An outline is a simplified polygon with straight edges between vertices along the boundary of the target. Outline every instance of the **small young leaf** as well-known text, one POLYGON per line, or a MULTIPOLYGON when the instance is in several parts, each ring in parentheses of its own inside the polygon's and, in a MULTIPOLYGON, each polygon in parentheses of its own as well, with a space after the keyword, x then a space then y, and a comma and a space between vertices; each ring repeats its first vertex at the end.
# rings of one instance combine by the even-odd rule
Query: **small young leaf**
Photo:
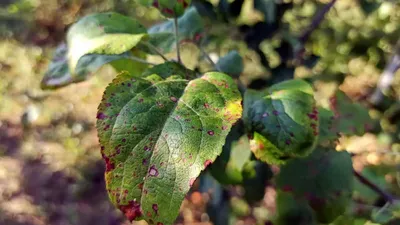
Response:
POLYGON ((332 131, 339 132, 345 135, 362 135, 366 132, 371 129, 372 125, 372 120, 370 116, 367 108, 358 103, 354 102, 341 91, 337 91, 336 93, 330 100, 331 106, 330 104, 331 109, 334 113, 334 117, 335 117, 332 128, 332 131))
POLYGON ((319 121, 318 113, 313 95, 313 89, 309 84, 301 80, 290 80, 274 85, 264 91, 247 90, 244 97, 244 104, 243 120, 247 129, 251 133, 255 133, 254 135, 257 139, 257 148, 252 150, 257 158, 263 161, 271 163, 282 163, 286 159, 294 157, 305 157, 313 150, 317 141, 319 121))
POLYGON ((235 78, 238 78, 243 71, 244 67, 242 58, 236 50, 233 50, 223 57, 221 57, 218 61, 216 65, 219 70, 235 78))
MULTIPOLYGON (((201 37, 204 28, 204 24, 202 19, 195 7, 190 7, 178 20, 179 38, 179 42, 188 41, 186 40, 198 42, 201 37)), ((150 37, 150 42, 162 52, 166 53, 170 52, 176 48, 176 44, 174 32, 174 21, 167 21, 160 24, 155 25, 148 30, 150 37), (164 38, 168 35, 169 33, 169 38, 164 38)))
POLYGON ((210 72, 197 79, 190 81, 173 76, 164 79, 160 76, 154 74, 144 78, 132 78, 130 74, 122 73, 107 87, 100 105, 97 117, 97 128, 102 151, 102 155, 106 163, 106 184, 110 199, 131 221, 144 219, 149 223, 169 225, 173 223, 178 214, 181 203, 185 195, 202 170, 215 160, 222 150, 223 145, 231 127, 241 117, 241 96, 233 80, 227 75, 215 72, 210 72))
POLYGON ((286 165, 282 166, 279 174, 276 178, 277 188, 281 191, 290 194, 299 199, 305 199, 313 210, 315 211, 317 220, 322 223, 327 223, 331 222, 343 213, 348 205, 351 198, 353 187, 353 173, 352 162, 350 154, 346 152, 340 152, 320 148, 315 150, 312 154, 305 158, 301 158, 289 160, 286 165))
POLYGON ((69 30, 67 35, 69 68, 71 73, 75 74, 76 67, 81 57, 87 54, 101 54, 112 55, 121 54, 130 50, 138 44, 141 40, 147 36, 145 27, 135 20, 117 13, 110 12, 106 13, 98 13, 89 15, 80 19, 77 23, 73 24, 69 30))
POLYGON ((72 83, 80 82, 85 80, 89 77, 103 65, 117 60, 129 60, 129 63, 124 64, 127 65, 135 64, 139 68, 143 68, 145 65, 133 62, 129 59, 132 53, 128 52, 118 55, 103 55, 91 54, 81 57, 76 66, 75 74, 72 75, 69 70, 67 56, 67 52, 68 50, 66 44, 62 44, 57 47, 52 60, 49 65, 48 69, 43 78, 41 84, 41 89, 53 89, 63 87, 72 83))

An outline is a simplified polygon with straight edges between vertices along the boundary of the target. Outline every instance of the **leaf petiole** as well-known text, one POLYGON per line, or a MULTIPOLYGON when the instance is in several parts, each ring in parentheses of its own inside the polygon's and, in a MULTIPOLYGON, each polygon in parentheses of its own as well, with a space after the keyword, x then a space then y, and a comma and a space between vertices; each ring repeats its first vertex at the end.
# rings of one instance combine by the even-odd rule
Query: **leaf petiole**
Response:
POLYGON ((152 51, 161 57, 166 61, 170 61, 163 55, 163 53, 157 49, 157 47, 156 47, 150 43, 148 42, 142 41, 141 43, 147 47, 152 51))
POLYGON ((177 59, 179 63, 182 63, 180 54, 179 37, 178 19, 176 16, 174 19, 174 27, 175 33, 176 47, 177 55, 177 59))

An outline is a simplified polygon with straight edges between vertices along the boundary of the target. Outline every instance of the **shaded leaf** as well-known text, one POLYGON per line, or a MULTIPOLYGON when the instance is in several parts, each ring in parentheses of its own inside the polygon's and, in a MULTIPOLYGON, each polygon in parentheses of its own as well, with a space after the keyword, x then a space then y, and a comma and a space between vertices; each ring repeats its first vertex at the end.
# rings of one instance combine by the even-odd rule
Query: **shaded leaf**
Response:
POLYGON ((292 195, 288 193, 282 191, 278 191, 277 198, 277 214, 276 225, 292 225, 294 224, 299 225, 317 225, 313 211, 305 199, 297 199, 292 195))
POLYGON ((97 13, 86 16, 80 19, 79 21, 72 25, 67 34, 68 54, 69 68, 72 74, 76 73, 76 67, 81 57, 87 54, 97 54, 116 55, 121 54, 130 50, 138 44, 141 40, 147 36, 145 27, 135 20, 117 13, 110 12, 106 13, 97 13))
POLYGON ((331 222, 339 216, 343 214, 351 199, 353 187, 353 173, 352 162, 350 154, 346 152, 339 152, 320 148, 315 150, 312 154, 305 158, 291 159, 286 165, 282 166, 279 174, 276 178, 277 188, 281 191, 291 194, 296 198, 303 199, 307 201, 311 208, 315 211, 317 220, 322 223, 327 223, 331 222))
POLYGON ((327 109, 320 107, 318 109, 320 121, 319 130, 319 140, 317 140, 321 143, 329 142, 337 140, 339 136, 338 135, 332 128, 334 121, 334 113, 331 111, 327 109))
POLYGON ((254 0, 254 8, 260 11, 264 16, 266 22, 268 23, 272 23, 276 22, 277 4, 276 6, 275 0, 254 0))
MULTIPOLYGON (((196 41, 200 38, 203 31, 204 25, 201 17, 197 11, 195 7, 189 7, 185 12, 178 20, 179 36, 179 41, 181 42, 189 40, 190 41, 196 41)), ((149 28, 148 32, 150 36, 150 42, 162 52, 166 53, 170 52, 176 48, 175 36, 174 29, 174 22, 170 20, 156 25, 150 28, 149 28), (168 35, 169 33, 169 38, 164 38, 168 35)))
POLYGON ((334 114, 335 119, 332 128, 333 131, 341 133, 345 135, 362 135, 368 131, 372 128, 372 120, 369 114, 368 109, 359 103, 354 102, 341 91, 337 91, 334 96, 330 98, 330 107, 334 114))
POLYGON ((254 138, 252 150, 257 158, 265 162, 274 163, 283 163, 283 160, 294 157, 303 157, 308 155, 314 148, 317 141, 319 121, 318 113, 313 95, 313 89, 308 83, 302 80, 290 80, 272 86, 268 89, 263 91, 256 91, 248 89, 244 96, 244 104, 243 120, 247 129, 250 133, 254 133, 254 138))
POLYGON ((215 179, 220 183, 225 185, 232 184, 238 184, 242 183, 243 179, 242 172, 244 166, 246 162, 250 160, 251 153, 250 148, 249 141, 246 135, 242 136, 241 127, 235 125, 227 136, 226 141, 221 154, 217 159, 210 167, 210 172, 215 179))
POLYGON ((237 78, 238 78, 243 71, 244 67, 243 60, 239 53, 235 50, 229 52, 227 52, 229 53, 219 59, 216 65, 216 66, 220 71, 232 76, 232 77, 237 78))
POLYGON ((265 194, 265 189, 269 180, 273 177, 273 173, 269 165, 264 163, 260 161, 253 160, 251 161, 247 161, 244 167, 242 172, 243 176, 243 187, 245 192, 244 197, 248 202, 252 204, 262 200, 265 194))
POLYGON ((233 123, 237 121, 241 114, 241 97, 233 80, 227 75, 215 72, 204 74, 201 78, 190 81, 174 76, 164 79, 160 76, 154 74, 144 78, 134 78, 126 73, 122 73, 107 87, 98 111, 97 128, 102 151, 102 155, 106 163, 106 184, 110 199, 131 221, 144 219, 149 223, 172 224, 177 216, 184 197, 202 170, 215 160, 222 150, 223 145, 233 123))
POLYGON ((74 76, 70 73, 67 60, 67 47, 65 44, 61 44, 61 45, 57 47, 52 60, 49 65, 48 69, 43 78, 41 84, 41 89, 53 89, 63 87, 72 83, 75 83, 83 81, 87 79, 96 71, 102 66, 113 61, 118 60, 125 60, 125 66, 133 66, 137 69, 142 68, 147 66, 136 62, 132 62, 129 58, 131 54, 130 52, 126 52, 122 54, 118 55, 105 55, 91 54, 81 57, 76 66, 76 70, 74 76))

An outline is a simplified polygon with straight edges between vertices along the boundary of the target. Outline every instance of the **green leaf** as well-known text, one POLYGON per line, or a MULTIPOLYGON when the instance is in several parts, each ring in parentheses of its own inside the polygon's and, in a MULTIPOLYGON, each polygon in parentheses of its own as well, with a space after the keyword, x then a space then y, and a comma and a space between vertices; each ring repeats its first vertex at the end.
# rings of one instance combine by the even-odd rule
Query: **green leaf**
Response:
POLYGON ((179 63, 175 62, 165 62, 165 63, 154 66, 150 68, 143 72, 142 77, 145 77, 154 74, 156 74, 162 78, 166 79, 172 75, 178 75, 185 79, 190 80, 191 80, 197 77, 196 76, 195 72, 190 70, 183 66, 179 63))
POLYGON ((360 104, 352 101, 346 94, 341 91, 337 91, 336 93, 330 100, 331 105, 330 106, 332 111, 334 112, 335 118, 332 129, 335 133, 339 132, 345 135, 362 135, 369 130, 372 126, 372 120, 370 116, 367 108, 360 104))
POLYGON ((269 23, 274 23, 275 21, 277 10, 276 2, 273 0, 254 0, 254 8, 260 11, 264 16, 266 22, 269 23))
POLYGON ((323 223, 327 223, 331 222, 339 216, 343 214, 351 199, 353 187, 353 173, 352 162, 350 154, 346 152, 340 152, 319 148, 306 158, 291 159, 286 165, 282 166, 279 174, 276 178, 277 188, 282 191, 292 195, 296 198, 305 199, 314 211, 319 222, 323 223))
POLYGON ((87 54, 97 54, 116 55, 121 54, 130 50, 138 44, 141 40, 147 36, 145 27, 135 20, 117 13, 110 12, 106 13, 98 13, 89 15, 84 17, 70 27, 67 35, 69 68, 72 74, 75 74, 76 67, 81 57, 87 54))
MULTIPOLYGON (((195 7, 189 7, 185 12, 178 20, 179 38, 179 42, 189 41, 193 41, 197 42, 201 37, 204 28, 204 24, 202 19, 195 7)), ((154 26, 149 28, 148 32, 150 36, 149 42, 156 47, 163 53, 167 53, 173 51, 176 47, 175 35, 174 28, 174 22, 170 20, 154 26)))
POLYGON ((334 113, 331 111, 321 107, 318 108, 318 109, 320 121, 319 130, 319 140, 317 140, 321 143, 330 142, 337 140, 339 136, 336 131, 332 129, 332 128, 334 121, 334 113))
POLYGON ((235 184, 239 184, 243 182, 242 171, 246 162, 250 160, 251 153, 250 148, 249 141, 246 135, 242 137, 243 132, 240 132, 240 127, 236 125, 232 129, 230 133, 228 134, 222 153, 210 167, 210 172, 213 177, 220 183, 226 185, 235 184))
POLYGON ((314 212, 304 199, 296 199, 293 195, 278 190, 277 199, 277 214, 276 225, 292 225, 294 224, 299 225, 317 225, 315 219, 314 212))
MULTIPOLYGON (((111 66, 119 73, 119 72, 126 71, 132 74, 139 74, 146 70, 148 67, 148 65, 141 62, 135 61, 130 57, 128 56, 127 58, 123 58, 110 62, 111 66)), ((142 52, 136 50, 132 50, 130 55, 143 60, 146 60, 146 54, 142 52)))
POLYGON ((110 199, 131 221, 144 219, 149 223, 169 225, 173 223, 178 214, 181 203, 191 186, 202 170, 215 160, 222 150, 223 145, 231 127, 241 116, 241 97, 234 81, 227 75, 216 72, 210 72, 197 79, 190 81, 174 76, 163 79, 155 74, 149 76, 145 78, 133 78, 130 74, 122 73, 107 87, 100 105, 97 117, 97 128, 102 151, 102 155, 106 163, 106 184, 110 199))
POLYGON ((133 62, 128 58, 132 55, 129 51, 119 55, 103 55, 91 54, 83 56, 78 62, 76 67, 76 71, 74 75, 71 74, 68 67, 67 58, 67 47, 65 44, 61 44, 55 51, 52 61, 49 65, 48 69, 43 78, 41 84, 41 89, 53 89, 63 87, 72 83, 75 83, 83 81, 87 79, 96 71, 105 64, 118 60, 125 60, 125 65, 135 65, 141 68, 145 67, 146 65, 135 63, 137 62, 133 62))
POLYGON ((165 16, 169 18, 173 18, 181 16, 183 14, 184 14, 186 8, 190 5, 191 1, 192 0, 156 0, 155 2, 154 0, 153 6, 159 9, 160 12, 165 16))
POLYGON ((272 86, 268 89, 263 91, 247 90, 244 96, 244 104, 243 120, 249 132, 254 132, 254 138, 253 145, 257 148, 251 148, 257 158, 265 162, 280 164, 285 162, 283 160, 294 157, 305 157, 313 150, 317 141, 319 120, 318 113, 313 95, 313 90, 309 84, 302 80, 290 80, 272 86))
POLYGON ((217 63, 216 66, 220 71, 230 75, 235 78, 238 78, 243 71, 244 67, 243 60, 242 58, 236 50, 233 50, 223 57, 220 58, 217 63))
MULTIPOLYGON (((354 178, 355 182, 354 183, 354 196, 358 199, 362 199, 362 201, 368 204, 372 204, 379 198, 379 194, 372 190, 364 184, 360 182, 357 178, 354 178)), ((381 174, 376 170, 372 167, 365 167, 360 174, 379 187, 384 190, 389 188, 387 183, 385 179, 385 174, 381 174)))
POLYGON ((251 204, 260 201, 264 198, 265 192, 265 188, 269 180, 273 177, 273 173, 269 165, 264 163, 260 161, 252 160, 245 163, 242 173, 243 177, 244 198, 251 204))

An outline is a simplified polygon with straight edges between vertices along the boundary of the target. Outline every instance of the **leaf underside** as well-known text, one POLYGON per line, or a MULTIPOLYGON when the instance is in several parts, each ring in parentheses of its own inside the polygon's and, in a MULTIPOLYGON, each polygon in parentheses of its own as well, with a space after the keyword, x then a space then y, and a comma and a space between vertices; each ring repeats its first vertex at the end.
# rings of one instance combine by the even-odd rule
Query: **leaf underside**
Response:
POLYGON ((228 76, 221 73, 211 72, 204 75, 200 78, 190 81, 183 79, 178 76, 171 76, 164 79, 154 74, 144 78, 133 78, 127 73, 120 74, 107 88, 99 106, 97 128, 103 157, 106 163, 106 184, 110 199, 130 220, 145 220, 150 223, 172 224, 177 216, 184 197, 199 174, 220 154, 227 135, 232 125, 241 115, 241 97, 233 80, 228 76))

